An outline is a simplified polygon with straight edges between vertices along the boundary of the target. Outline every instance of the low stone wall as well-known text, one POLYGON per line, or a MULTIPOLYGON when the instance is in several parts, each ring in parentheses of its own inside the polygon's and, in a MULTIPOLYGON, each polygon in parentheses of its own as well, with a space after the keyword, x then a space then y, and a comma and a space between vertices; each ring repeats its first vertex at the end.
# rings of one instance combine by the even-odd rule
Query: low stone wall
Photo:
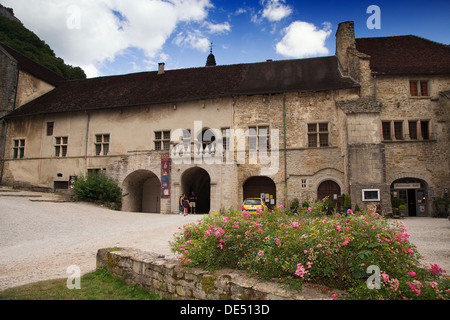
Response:
POLYGON ((167 259, 163 256, 130 248, 112 248, 97 250, 97 268, 104 267, 112 274, 121 278, 128 284, 132 285, 136 284, 145 289, 168 299, 191 300, 314 300, 331 299, 331 292, 327 292, 326 288, 308 286, 304 285, 302 291, 288 290, 275 282, 264 282, 249 276, 243 272, 227 269, 211 272, 196 268, 183 268, 176 259, 167 259))

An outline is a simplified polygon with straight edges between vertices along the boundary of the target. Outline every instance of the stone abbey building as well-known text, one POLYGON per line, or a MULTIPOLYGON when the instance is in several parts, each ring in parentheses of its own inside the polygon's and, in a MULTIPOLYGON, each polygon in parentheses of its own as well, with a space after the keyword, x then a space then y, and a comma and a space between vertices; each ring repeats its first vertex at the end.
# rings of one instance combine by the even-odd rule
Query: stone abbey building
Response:
POLYGON ((450 181, 449 145, 450 131, 450 46, 414 36, 402 36, 355 39, 354 22, 342 22, 337 30, 335 56, 231 65, 216 65, 212 52, 205 67, 166 71, 161 63, 158 71, 67 81, 0 43, 0 109, 2 118, 1 131, 1 184, 44 188, 53 190, 68 189, 73 178, 91 172, 103 172, 117 180, 123 191, 123 211, 177 213, 179 195, 194 191, 199 197, 198 212, 210 212, 241 203, 247 197, 262 197, 270 205, 288 205, 296 198, 300 202, 328 197, 339 207, 343 205, 343 194, 350 194, 352 207, 379 203, 384 214, 392 213, 391 198, 403 199, 408 216, 432 216, 436 214, 434 199, 446 196, 450 181))

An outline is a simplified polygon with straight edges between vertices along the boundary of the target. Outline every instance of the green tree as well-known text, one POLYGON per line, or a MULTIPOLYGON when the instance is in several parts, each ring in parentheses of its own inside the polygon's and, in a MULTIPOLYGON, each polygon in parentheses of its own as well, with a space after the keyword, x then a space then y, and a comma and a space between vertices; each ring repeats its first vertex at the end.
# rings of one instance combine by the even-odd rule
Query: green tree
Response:
MULTIPOLYGON (((81 68, 65 64, 63 59, 56 57, 52 49, 34 33, 23 26, 20 22, 11 20, 0 15, 0 41, 31 59, 64 77, 69 80, 80 79, 86 79, 86 74, 81 68)), ((5 9, 13 13, 13 12, 7 8, 5 9)), ((0 7, 1 9, 5 7, 0 7)))

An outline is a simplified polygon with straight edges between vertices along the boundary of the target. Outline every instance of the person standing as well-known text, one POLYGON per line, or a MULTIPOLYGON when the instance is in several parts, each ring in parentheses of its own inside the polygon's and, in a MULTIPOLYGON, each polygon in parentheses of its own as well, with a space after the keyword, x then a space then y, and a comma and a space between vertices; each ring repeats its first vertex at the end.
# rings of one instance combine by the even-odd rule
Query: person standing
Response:
POLYGON ((189 201, 191 208, 191 213, 197 214, 196 213, 196 209, 197 197, 194 192, 195 191, 192 191, 190 197, 189 196, 189 201))
POLYGON ((182 215, 183 215, 184 211, 183 198, 184 200, 185 194, 182 194, 179 198, 179 214, 182 215))
POLYGON ((183 202, 182 200, 184 211, 184 216, 187 216, 189 212, 189 209, 188 209, 190 206, 188 198, 184 193, 183 198, 183 202))

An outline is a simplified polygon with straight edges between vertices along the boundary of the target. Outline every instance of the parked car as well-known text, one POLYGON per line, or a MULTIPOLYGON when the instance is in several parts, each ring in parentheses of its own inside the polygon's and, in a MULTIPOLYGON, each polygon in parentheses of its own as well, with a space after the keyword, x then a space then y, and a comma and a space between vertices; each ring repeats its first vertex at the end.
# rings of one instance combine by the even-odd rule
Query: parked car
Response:
POLYGON ((261 211, 268 210, 268 208, 264 203, 263 199, 259 198, 247 198, 249 199, 245 199, 242 206, 242 211, 247 211, 251 213, 256 213, 257 210, 261 211))

